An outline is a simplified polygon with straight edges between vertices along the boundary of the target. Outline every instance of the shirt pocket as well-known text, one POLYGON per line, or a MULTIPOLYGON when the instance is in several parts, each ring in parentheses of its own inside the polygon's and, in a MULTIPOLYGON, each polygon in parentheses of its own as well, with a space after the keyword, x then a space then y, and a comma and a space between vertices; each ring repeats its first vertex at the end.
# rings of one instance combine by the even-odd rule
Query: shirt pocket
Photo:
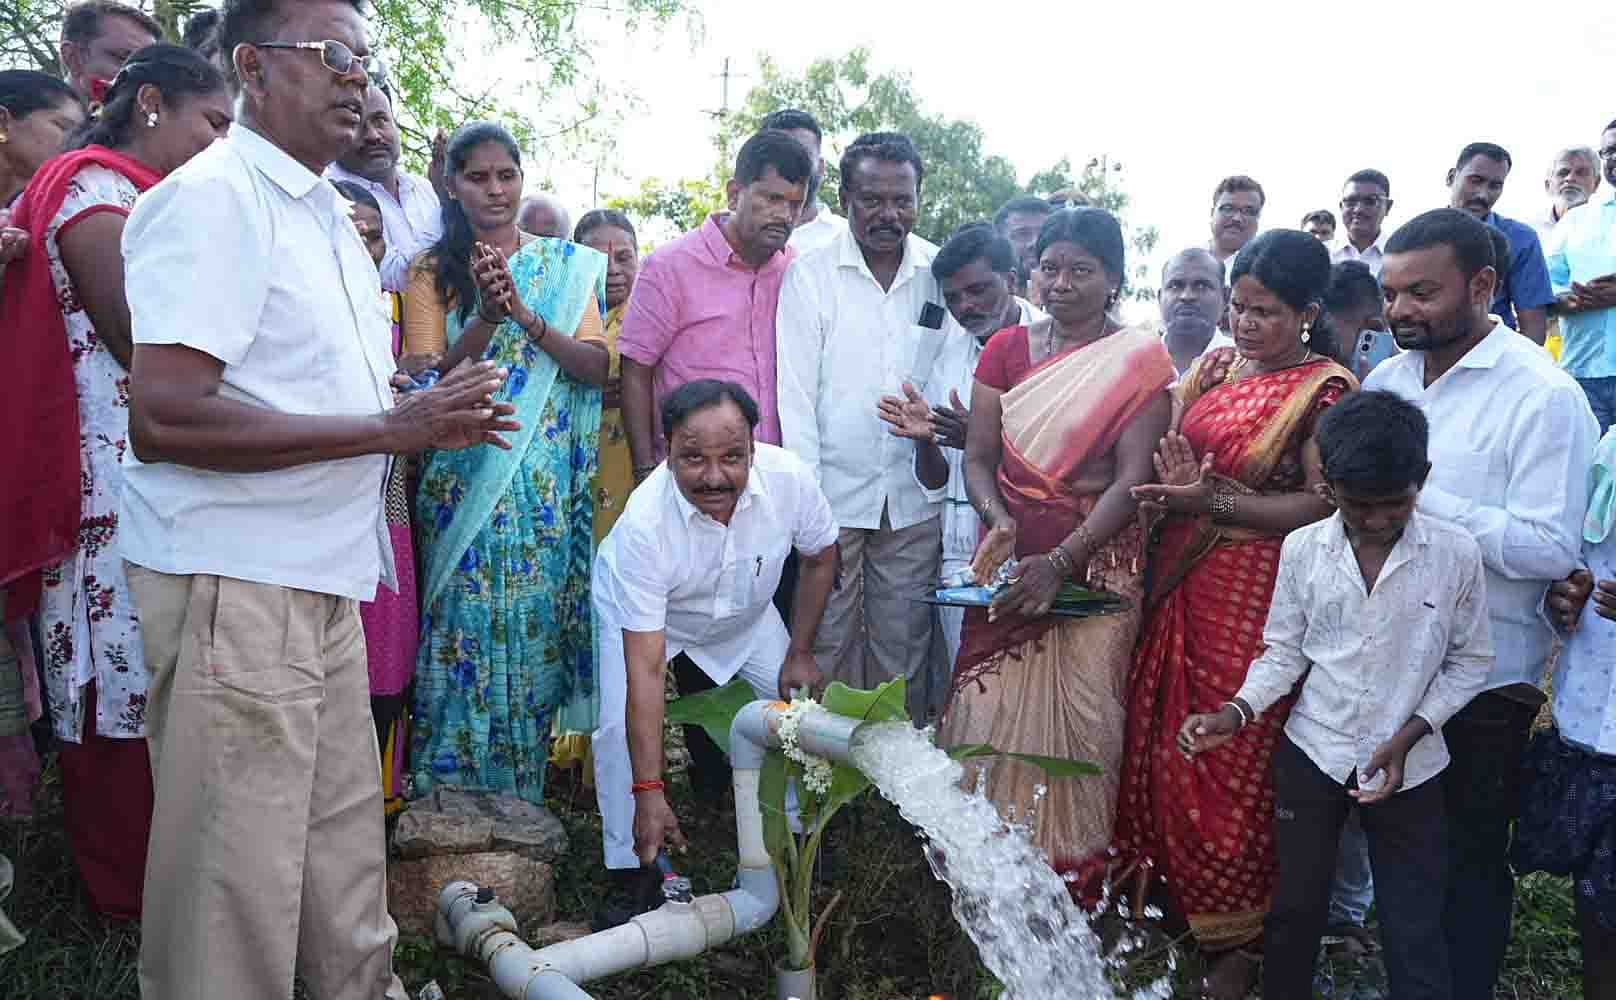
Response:
POLYGON ((1493 505, 1503 497, 1503 487, 1508 484, 1504 469, 1494 469, 1493 452, 1461 448, 1433 449, 1431 456, 1433 485, 1470 501, 1493 505))

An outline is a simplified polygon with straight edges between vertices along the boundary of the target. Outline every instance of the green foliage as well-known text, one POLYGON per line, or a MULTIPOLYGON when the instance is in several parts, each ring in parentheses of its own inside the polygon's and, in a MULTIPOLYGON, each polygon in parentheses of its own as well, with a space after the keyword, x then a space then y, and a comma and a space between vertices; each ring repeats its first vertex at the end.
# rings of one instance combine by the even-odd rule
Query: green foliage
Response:
MULTIPOLYGON (((759 61, 758 84, 750 90, 739 109, 724 118, 715 141, 719 157, 714 176, 728 177, 734 152, 767 113, 789 106, 812 112, 824 131, 825 181, 820 198, 833 206, 838 203, 839 156, 857 135, 872 131, 903 131, 914 141, 927 169, 916 233, 939 245, 960 225, 990 218, 1003 203, 1021 192, 1044 196, 1073 186, 1126 222, 1130 200, 1121 183, 1121 166, 1103 157, 1092 159, 1075 179, 1068 158, 1034 174, 1025 185, 1019 184, 1014 163, 985 149, 983 131, 974 121, 950 118, 923 108, 907 73, 873 71, 868 49, 858 47, 840 58, 815 60, 801 76, 789 76, 767 55, 759 61)), ((1149 254, 1159 237, 1153 226, 1128 233, 1136 260, 1149 254)), ((1130 281, 1139 297, 1150 297, 1154 282, 1144 281, 1142 265, 1130 281)))
MULTIPOLYGON (((701 22, 690 0, 616 0, 608 6, 585 0, 373 0, 369 16, 371 49, 385 61, 393 84, 407 160, 413 169, 425 170, 433 134, 475 119, 494 119, 509 127, 524 149, 559 148, 572 159, 599 164, 612 136, 597 126, 615 121, 614 110, 632 102, 631 96, 589 81, 594 28, 626 33, 647 24, 664 25, 683 15, 695 31, 701 22), (491 68, 521 63, 522 71, 502 77, 491 75, 491 68)), ((0 0, 0 67, 25 66, 60 75, 57 47, 60 22, 69 0, 0 0)), ((127 0, 153 14, 174 40, 191 14, 211 4, 201 0, 127 0)))
POLYGON ((700 725, 725 754, 729 754, 731 729, 734 718, 743 707, 757 699, 750 684, 744 679, 738 677, 723 686, 681 697, 667 705, 665 717, 668 723, 700 725))
POLYGON ((642 181, 639 192, 632 196, 608 198, 606 206, 625 212, 632 220, 664 220, 680 233, 698 228, 710 214, 723 208, 726 203, 726 194, 721 184, 706 178, 680 180, 670 187, 659 179, 649 178, 642 181))

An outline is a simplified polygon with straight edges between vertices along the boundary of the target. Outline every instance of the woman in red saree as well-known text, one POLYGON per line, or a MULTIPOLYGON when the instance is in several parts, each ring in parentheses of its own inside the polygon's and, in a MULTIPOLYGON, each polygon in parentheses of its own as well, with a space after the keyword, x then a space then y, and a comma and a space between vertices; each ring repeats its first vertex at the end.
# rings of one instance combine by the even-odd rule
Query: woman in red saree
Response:
POLYGON ((1331 334, 1319 326, 1320 302, 1330 275, 1330 255, 1314 238, 1298 231, 1274 230, 1247 245, 1232 267, 1231 320, 1236 349, 1222 349, 1197 362, 1180 385, 1181 429, 1165 436, 1156 462, 1160 481, 1133 490, 1144 507, 1167 513, 1152 555, 1152 593, 1133 666, 1117 831, 1119 859, 1152 865, 1213 962, 1206 989, 1214 999, 1243 998, 1256 978, 1256 957, 1247 949, 1261 939, 1274 869, 1269 759, 1288 714, 1288 702, 1241 730, 1220 759, 1182 757, 1175 736, 1188 714, 1215 711, 1235 694, 1260 648, 1284 534, 1331 513, 1302 457, 1321 412, 1357 385, 1351 374, 1310 346, 1331 334))
POLYGON ((14 221, 31 234, 26 253, 10 268, 0 304, 0 323, 17 370, 30 373, 0 393, 0 461, 9 477, 0 498, 0 587, 7 591, 3 616, 12 619, 37 609, 45 644, 38 650, 59 753, 66 832, 92 907, 102 915, 126 920, 139 917, 153 794, 145 730, 148 679, 139 624, 119 548, 120 463, 128 441, 129 374, 133 350, 120 247, 125 219, 138 196, 222 136, 232 118, 229 95, 220 71, 189 49, 160 43, 135 52, 110 85, 99 117, 35 174, 15 206, 14 221))
POLYGON ((1112 833, 1124 724, 1124 683, 1139 622, 1143 565, 1142 539, 1130 488, 1150 478, 1154 447, 1172 417, 1167 387, 1176 375, 1169 356, 1153 331, 1119 328, 1109 315, 1124 273, 1122 236, 1117 221, 1104 210, 1088 207, 1053 214, 1041 229, 1037 251, 1048 318, 998 332, 989 342, 978 364, 966 449, 967 491, 988 528, 972 564, 979 581, 986 582, 1006 559, 1016 558, 1013 578, 988 611, 968 610, 941 743, 989 743, 1001 750, 1095 761, 1103 771, 1098 777, 1051 781, 1035 766, 1004 758, 990 768, 985 791, 1001 810, 1026 816, 1040 784, 1049 787, 1032 823, 1034 838, 1059 872, 1077 872, 1077 887, 1100 865, 1112 833), (1077 620, 1048 614, 1059 587, 1068 578, 1116 592, 1134 602, 1121 614, 1077 620))

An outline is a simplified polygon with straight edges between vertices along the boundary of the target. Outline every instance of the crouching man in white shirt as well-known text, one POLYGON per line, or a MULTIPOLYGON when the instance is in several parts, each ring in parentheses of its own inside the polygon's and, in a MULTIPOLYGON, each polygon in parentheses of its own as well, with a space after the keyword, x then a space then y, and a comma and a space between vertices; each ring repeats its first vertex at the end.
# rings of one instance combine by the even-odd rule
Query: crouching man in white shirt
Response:
POLYGON ((685 655, 718 685, 743 676, 760 698, 788 698, 795 688, 818 692, 823 680, 811 650, 834 580, 838 527, 813 471, 788 451, 752 440, 759 413, 757 402, 736 383, 703 378, 678 387, 663 403, 661 417, 669 456, 635 491, 598 552, 593 579, 593 601, 599 632, 600 722, 593 736, 597 797, 603 820, 606 867, 636 874, 667 843, 682 847, 685 840, 663 790, 664 669, 669 660, 685 655), (771 600, 791 548, 799 553, 799 568, 790 634, 771 600))

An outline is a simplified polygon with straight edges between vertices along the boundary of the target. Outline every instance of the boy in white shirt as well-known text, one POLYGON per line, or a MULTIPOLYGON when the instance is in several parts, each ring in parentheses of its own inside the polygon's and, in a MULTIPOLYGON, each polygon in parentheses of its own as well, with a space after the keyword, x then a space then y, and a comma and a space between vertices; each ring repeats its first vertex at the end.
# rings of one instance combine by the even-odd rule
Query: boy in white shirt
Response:
POLYGON ((1319 943, 1324 930, 1338 840, 1349 809, 1356 802, 1369 843, 1393 1000, 1452 1000, 1449 953, 1442 925, 1447 864, 1443 791, 1434 779, 1449 763, 1441 726, 1483 689, 1493 664, 1483 568, 1478 544, 1462 529, 1414 510, 1429 469, 1427 420, 1418 408, 1390 393, 1369 391, 1347 396, 1321 418, 1316 437, 1325 483, 1338 514, 1292 532, 1285 541, 1264 639, 1266 646, 1235 698, 1215 713, 1189 716, 1179 734, 1180 749, 1189 756, 1214 749, 1303 683, 1274 759, 1276 885, 1264 935, 1263 996, 1310 997, 1319 943))

